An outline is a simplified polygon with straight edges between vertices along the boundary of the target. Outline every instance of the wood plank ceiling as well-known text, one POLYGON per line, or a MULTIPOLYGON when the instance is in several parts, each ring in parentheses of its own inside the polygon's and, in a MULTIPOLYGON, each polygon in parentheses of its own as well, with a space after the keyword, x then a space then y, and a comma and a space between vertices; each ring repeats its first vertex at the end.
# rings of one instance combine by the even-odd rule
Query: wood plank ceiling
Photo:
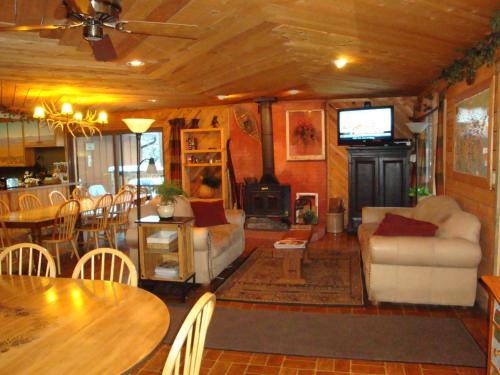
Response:
MULTIPOLYGON (((25 32, 0 32, 0 102, 4 107, 31 108, 42 100, 69 100, 77 104, 102 107, 117 111, 166 107, 209 105, 218 103, 217 95, 228 95, 226 102, 245 101, 261 95, 290 97, 289 89, 301 90, 295 98, 335 98, 416 95, 438 75, 440 70, 460 55, 458 50, 472 46, 489 31, 489 21, 494 11, 500 7, 496 0, 226 0, 123 0, 121 19, 163 21, 200 25, 201 37, 195 41, 161 37, 129 35, 108 30, 119 56, 114 62, 96 62, 80 28, 63 31, 25 32), (336 69, 331 60, 343 56, 351 62, 342 70, 336 69), (132 68, 125 63, 133 59, 146 61, 145 67, 132 68)), ((61 23, 61 0, 3 0, 0 9, 0 25, 15 25, 61 23)))

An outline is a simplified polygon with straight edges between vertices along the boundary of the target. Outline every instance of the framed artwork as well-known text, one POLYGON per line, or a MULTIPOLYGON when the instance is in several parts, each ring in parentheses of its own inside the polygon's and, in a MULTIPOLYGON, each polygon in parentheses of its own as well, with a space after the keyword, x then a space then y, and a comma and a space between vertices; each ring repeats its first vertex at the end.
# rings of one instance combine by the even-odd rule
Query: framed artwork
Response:
POLYGON ((456 102, 453 141, 453 169, 455 173, 486 181, 489 181, 491 164, 491 147, 492 133, 491 119, 492 91, 489 82, 479 86, 475 92, 466 93, 467 96, 460 99, 456 102))
POLYGON ((295 161, 300 160, 325 160, 325 128, 324 111, 320 109, 316 110, 292 110, 286 112, 286 138, 287 160, 295 161))
POLYGON ((298 192, 300 193, 296 193, 295 210, 295 224, 304 224, 303 215, 305 211, 309 209, 315 212, 319 220, 319 197, 318 193, 298 192))

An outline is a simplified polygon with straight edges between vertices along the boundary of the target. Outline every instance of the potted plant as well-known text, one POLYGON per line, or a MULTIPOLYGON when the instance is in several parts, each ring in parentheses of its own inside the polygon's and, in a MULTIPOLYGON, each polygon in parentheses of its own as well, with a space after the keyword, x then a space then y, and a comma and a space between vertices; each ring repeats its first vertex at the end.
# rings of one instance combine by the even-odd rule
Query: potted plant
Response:
POLYGON ((302 217, 303 217, 304 224, 308 224, 306 225, 313 224, 317 224, 318 220, 318 218, 316 212, 311 209, 306 209, 308 210, 305 210, 302 217))
POLYGON ((156 192, 161 197, 161 201, 157 208, 158 215, 162 218, 170 218, 173 216, 175 205, 176 199, 175 201, 176 196, 182 195, 185 196, 186 194, 179 186, 174 183, 170 182, 165 182, 157 187, 156 192))

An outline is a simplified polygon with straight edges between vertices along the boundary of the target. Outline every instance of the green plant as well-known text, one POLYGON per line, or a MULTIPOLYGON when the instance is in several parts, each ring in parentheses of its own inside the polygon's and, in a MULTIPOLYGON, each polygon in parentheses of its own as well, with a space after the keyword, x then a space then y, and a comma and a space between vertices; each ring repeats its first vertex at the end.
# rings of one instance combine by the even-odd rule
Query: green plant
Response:
POLYGON ((468 84, 472 84, 475 80, 476 72, 479 68, 485 64, 490 65, 493 63, 496 51, 496 50, 500 45, 500 10, 496 11, 490 22, 491 32, 482 40, 472 47, 463 52, 463 57, 455 60, 451 65, 443 69, 439 78, 444 80, 448 85, 448 87, 463 80, 465 78, 468 84))
POLYGON ((416 194, 418 191, 418 196, 422 197, 423 196, 427 196, 431 195, 430 191, 429 190, 426 186, 420 186, 416 188, 415 187, 411 187, 409 190, 408 196, 414 198, 412 197, 416 197, 417 194, 416 194))
POLYGON ((159 196, 160 194, 162 204, 174 203, 175 201, 175 197, 181 195, 185 196, 186 194, 178 185, 172 182, 164 182, 164 183, 156 187, 156 191, 159 196))
POLYGON ((305 224, 317 224, 318 220, 318 218, 316 212, 310 209, 306 209, 308 210, 305 210, 302 216, 303 219, 305 224))
POLYGON ((219 177, 212 175, 204 175, 202 178, 202 184, 203 184, 210 187, 214 189, 218 189, 219 188, 221 184, 221 180, 219 177))

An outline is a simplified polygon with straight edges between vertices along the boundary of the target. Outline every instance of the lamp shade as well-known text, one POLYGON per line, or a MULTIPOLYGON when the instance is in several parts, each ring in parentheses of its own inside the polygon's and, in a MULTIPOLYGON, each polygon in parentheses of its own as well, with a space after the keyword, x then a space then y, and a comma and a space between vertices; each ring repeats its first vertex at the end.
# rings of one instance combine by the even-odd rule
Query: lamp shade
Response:
POLYGON ((146 173, 151 174, 157 174, 158 172, 157 168, 156 167, 154 158, 149 158, 149 160, 147 168, 146 173))
POLYGON ((108 113, 103 110, 101 110, 98 114, 98 122, 101 124, 107 124, 108 122, 108 113))
POLYGON ((407 126, 413 134, 420 134, 425 131, 429 124, 426 122, 410 122, 406 123, 407 126))
POLYGON ((128 118, 126 119, 122 119, 122 120, 133 133, 143 133, 147 131, 155 120, 154 119, 132 118, 128 118))
POLYGON ((69 115, 73 114, 73 109, 71 103, 65 103, 62 105, 61 112, 61 113, 65 115, 69 115))
POLYGON ((45 117, 45 110, 42 106, 38 106, 34 108, 33 118, 38 119, 46 118, 45 117))

